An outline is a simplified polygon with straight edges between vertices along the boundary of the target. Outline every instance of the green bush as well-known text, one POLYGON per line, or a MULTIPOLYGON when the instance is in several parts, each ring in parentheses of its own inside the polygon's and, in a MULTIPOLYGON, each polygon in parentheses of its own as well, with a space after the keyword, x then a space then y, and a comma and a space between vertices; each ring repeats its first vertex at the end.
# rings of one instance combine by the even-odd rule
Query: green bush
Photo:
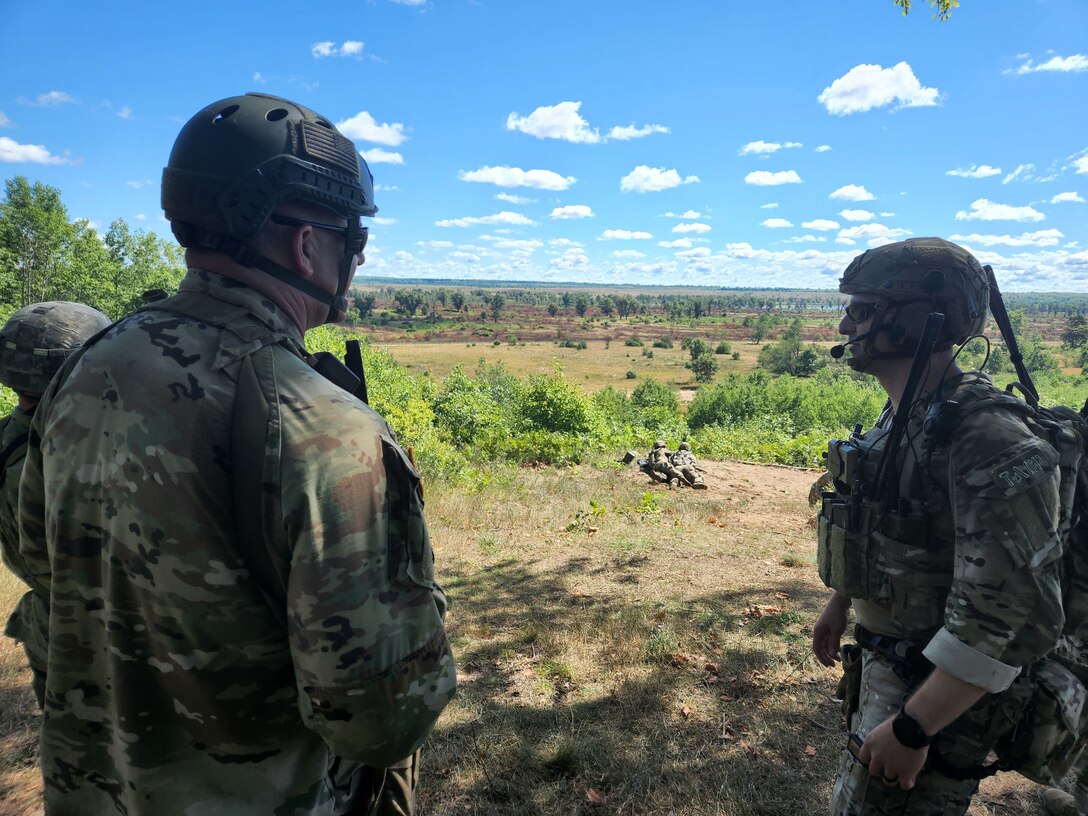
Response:
POLYGON ((672 337, 667 335, 655 340, 654 340, 652 344, 654 348, 671 349, 673 346, 673 341, 672 337))
POLYGON ((647 379, 636 387, 632 392, 630 400, 636 411, 642 411, 653 408, 660 408, 672 413, 679 413, 679 402, 676 392, 658 380, 647 379))
POLYGON ((625 340, 625 346, 634 347, 643 347, 644 343, 640 339, 633 337, 625 340))
POLYGON ((520 395, 515 409, 519 424, 519 430, 523 432, 544 431, 572 434, 585 434, 593 429, 596 419, 592 404, 586 395, 567 381, 558 368, 552 375, 531 375, 528 383, 520 395))
POLYGON ((636 372, 632 370, 628 370, 626 373, 626 378, 629 379, 635 379, 637 378, 637 374, 636 372))
POLYGON ((723 340, 715 347, 715 353, 721 355, 729 354, 731 351, 731 346, 728 342, 723 340))

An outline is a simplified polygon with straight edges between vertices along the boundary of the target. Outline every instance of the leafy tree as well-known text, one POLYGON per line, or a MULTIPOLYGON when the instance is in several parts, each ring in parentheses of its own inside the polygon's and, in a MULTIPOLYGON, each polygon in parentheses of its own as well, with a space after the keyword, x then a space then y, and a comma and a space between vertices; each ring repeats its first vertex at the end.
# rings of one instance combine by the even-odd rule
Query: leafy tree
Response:
POLYGON ((413 317, 418 309, 427 301, 422 291, 418 289, 396 289, 393 294, 393 299, 399 311, 404 312, 408 317, 413 317))
POLYGON ((758 359, 759 366, 776 374, 790 374, 794 376, 809 376, 827 364, 826 355, 816 345, 805 346, 801 338, 802 322, 799 317, 791 322, 789 327, 778 342, 765 346, 760 352, 758 359))
POLYGON ((548 303, 547 309, 549 316, 555 317, 559 311, 559 307, 557 303, 553 301, 548 303))
MULTIPOLYGON (((949 19, 953 10, 959 6, 959 0, 928 0, 930 6, 935 9, 934 18, 943 22, 949 19)), ((908 16, 913 4, 912 0, 893 0, 894 5, 902 9, 903 16, 908 16)))
POLYGON ((487 299, 487 303, 491 311, 493 320, 498 321, 502 309, 506 301, 505 295, 501 292, 495 292, 487 299))
POLYGON ((5 181, 5 198, 0 204, 0 297, 15 310, 32 303, 49 300, 59 284, 63 284, 69 267, 69 254, 76 232, 56 188, 37 182, 31 183, 23 175, 5 181))
POLYGON ((589 298, 585 295, 578 295, 575 301, 575 309, 579 317, 584 317, 590 305, 589 298))
POLYGON ((677 413, 679 409, 679 402, 676 393, 669 387, 657 380, 647 378, 632 391, 630 399, 632 405, 640 411, 651 409, 661 409, 671 413, 677 413))
POLYGON ((719 364, 714 354, 709 351, 705 352, 693 358, 684 365, 692 371, 695 379, 698 383, 708 383, 712 381, 718 369, 719 364))
POLYGON ((695 338, 690 340, 687 346, 692 362, 697 358, 711 353, 711 349, 708 343, 701 338, 695 338))
POLYGON ((454 291, 451 296, 451 303, 456 311, 460 312, 465 304, 465 296, 463 292, 459 291, 454 291))
POLYGON ((1069 315, 1066 330, 1062 333, 1061 337, 1064 347, 1071 349, 1077 349, 1088 345, 1088 319, 1083 313, 1078 313, 1069 315))
POLYGON ((375 294, 366 293, 368 294, 359 294, 354 297, 354 305, 361 317, 365 318, 369 316, 373 313, 376 301, 375 294))
POLYGON ((608 296, 604 296, 599 299, 597 305, 602 315, 609 317, 616 312, 616 306, 612 297, 608 296))

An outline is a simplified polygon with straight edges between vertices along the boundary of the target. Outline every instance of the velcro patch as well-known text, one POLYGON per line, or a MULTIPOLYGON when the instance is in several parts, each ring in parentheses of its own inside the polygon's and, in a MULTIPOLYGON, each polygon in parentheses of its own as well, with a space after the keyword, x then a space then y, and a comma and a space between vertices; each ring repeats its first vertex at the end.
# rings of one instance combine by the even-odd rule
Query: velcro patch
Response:
POLYGON ((977 484, 984 488, 978 492, 981 497, 992 498, 1010 498, 1026 491, 1035 485, 1052 478, 1059 461, 1059 454, 1053 447, 1036 438, 1029 438, 1017 443, 986 462, 971 476, 980 475, 983 469, 988 475, 987 484, 977 484))

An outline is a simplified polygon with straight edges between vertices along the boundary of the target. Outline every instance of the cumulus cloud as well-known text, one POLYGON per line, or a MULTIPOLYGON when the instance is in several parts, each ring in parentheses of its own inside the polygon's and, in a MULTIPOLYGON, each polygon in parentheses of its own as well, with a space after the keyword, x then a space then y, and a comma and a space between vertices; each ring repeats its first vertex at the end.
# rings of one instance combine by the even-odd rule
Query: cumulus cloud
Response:
POLYGON ((760 208, 765 209, 776 209, 779 207, 779 203, 775 202, 770 202, 760 206, 760 208))
POLYGON ((1025 232, 1018 236, 1004 235, 971 234, 965 235, 952 235, 949 240, 958 242, 988 246, 1002 245, 1014 247, 1033 246, 1044 247, 1057 245, 1064 236, 1057 228, 1032 232, 1025 232))
POLYGON ((347 137, 352 140, 369 142, 392 147, 400 146, 408 137, 405 133, 405 125, 401 123, 378 123, 368 111, 361 111, 354 116, 336 123, 336 128, 347 137))
POLYGON ((821 242, 826 242, 826 237, 822 236, 817 236, 810 234, 800 236, 796 236, 789 238, 783 240, 783 243, 798 243, 821 242))
POLYGON ((116 115, 120 118, 127 120, 132 120, 134 117, 134 113, 130 106, 126 105, 117 111, 116 115))
POLYGON ((662 241, 658 242, 658 246, 665 248, 690 248, 694 245, 691 240, 686 238, 682 238, 670 241, 662 241))
POLYGON ((616 250, 611 253, 612 256, 621 259, 637 259, 646 257, 646 253, 635 250, 627 249, 625 250, 616 250))
POLYGON ((502 212, 482 217, 466 217, 455 219, 447 219, 436 221, 434 226, 443 227, 465 227, 477 225, 489 225, 500 224, 518 226, 534 226, 538 223, 521 214, 509 211, 502 212))
POLYGON ((374 224, 381 226, 386 226, 398 223, 398 219, 391 217, 375 216, 371 216, 370 221, 374 224))
POLYGON ((845 220, 854 222, 865 221, 869 221, 874 217, 874 213, 866 210, 858 209, 843 209, 838 214, 845 220))
POLYGON ((621 229, 609 229, 602 232, 597 240, 645 240, 653 238, 652 234, 644 231, 633 231, 621 229))
POLYGON ((819 153, 827 152, 832 150, 832 146, 825 144, 817 146, 813 151, 819 153))
POLYGON ((573 177, 564 177, 552 171, 539 169, 524 170, 518 167, 500 166, 485 166, 477 170, 459 173, 458 178, 463 181, 495 184, 501 187, 528 187, 547 190, 567 190, 577 179, 573 177))
POLYGON ((693 175, 682 178, 675 169, 653 168, 643 165, 638 165, 630 173, 621 179, 620 186, 621 191, 630 192, 656 192, 676 187, 685 184, 699 182, 699 178, 693 175))
POLYGON ((1031 180, 1033 172, 1035 168, 1034 164, 1029 163, 1019 165, 1016 169, 1007 175, 1002 180, 1002 184, 1008 184, 1013 181, 1019 179, 1026 181, 1031 180))
POLYGON ((1002 174, 1002 169, 983 164, 978 166, 973 164, 967 168, 959 168, 952 170, 946 171, 946 175, 960 177, 976 179, 989 177, 1002 174))
POLYGON ((743 145, 738 152, 738 155, 770 155, 782 149, 797 148, 804 147, 801 143, 796 142, 774 143, 758 140, 743 145))
POLYGON ((8 127, 11 123, 9 118, 0 110, 0 128, 8 127))
POLYGON ((802 228, 811 229, 819 231, 826 231, 838 229, 840 225, 835 221, 826 219, 817 219, 812 221, 802 222, 802 228))
POLYGON ((829 198, 837 200, 858 201, 868 201, 876 198, 863 186, 850 184, 839 188, 829 194, 829 198))
POLYGON ((609 131, 608 138, 611 139, 625 141, 640 138, 657 133, 661 133, 666 134, 671 132, 669 128, 661 125, 652 124, 639 127, 632 125, 623 127, 615 126, 609 131))
POLYGON ((935 106, 938 102, 940 94, 939 89, 923 87, 908 63, 903 61, 890 68, 869 64, 857 65, 822 91, 817 99, 833 115, 846 115, 892 105, 897 109, 913 107, 935 106))
POLYGON ((30 100, 20 97, 17 101, 19 104, 39 107, 48 107, 57 106, 63 104, 75 104, 78 100, 68 93, 54 90, 46 93, 40 94, 34 99, 30 100))
POLYGON ((67 152, 62 156, 53 155, 43 145, 21 144, 8 137, 0 136, 0 163, 27 163, 47 165, 63 165, 75 163, 67 152))
POLYGON ((770 172, 768 171, 754 171, 747 174, 744 179, 746 184, 758 186, 774 186, 793 183, 802 183, 800 176, 793 170, 770 172))
POLYGON ((709 232, 713 229, 710 225, 703 223, 696 222, 694 223, 681 223, 676 225, 672 228, 672 232, 680 234, 704 234, 709 232))
POLYGON ((675 213, 670 211, 663 214, 663 217, 669 218, 686 219, 698 219, 703 216, 700 212, 689 209, 683 213, 675 213))
POLYGON ((691 258, 699 258, 706 257, 712 254, 710 249, 706 247, 697 247, 675 253, 678 257, 691 258))
POLYGON ((560 220, 579 219, 596 217, 590 206, 584 205, 568 205, 554 208, 550 214, 550 218, 560 220))
POLYGON ((859 241, 865 241, 871 247, 893 242, 909 236, 911 232, 905 229, 891 228, 879 223, 866 224, 845 228, 838 233, 835 242, 844 245, 854 245, 859 241))
POLYGON ((360 57, 363 52, 365 45, 362 41, 347 40, 339 45, 332 41, 326 41, 316 42, 311 45, 311 53, 313 57, 319 59, 333 57, 360 57))
POLYGON ((566 101, 550 106, 540 106, 526 117, 515 112, 508 115, 506 126, 508 130, 520 131, 540 139, 554 139, 583 144, 598 144, 610 139, 624 141, 641 138, 658 133, 670 133, 670 128, 657 124, 613 126, 605 136, 601 135, 599 128, 593 127, 580 115, 581 101, 566 101))
POLYGON ((1039 221, 1045 218, 1044 214, 1029 206, 1014 206, 996 203, 986 199, 977 199, 971 203, 970 211, 958 211, 954 217, 958 220, 964 220, 971 221, 976 220, 989 221, 1000 220, 1023 221, 1039 221))
POLYGON ((450 241, 440 240, 432 240, 428 241, 417 241, 416 245, 424 248, 439 249, 446 249, 454 247, 454 243, 450 241))
POLYGON ((1056 72, 1067 73, 1088 71, 1088 56, 1081 54, 1074 54, 1068 57, 1054 56, 1041 63, 1035 64, 1033 60, 1029 58, 1016 68, 1006 70, 1002 73, 1009 74, 1022 75, 1041 72, 1056 72))
POLYGON ((500 192, 493 197, 497 200, 518 205, 522 205, 530 203, 535 203, 536 199, 531 199, 527 197, 517 195, 504 192, 500 192))
POLYGON ((1073 166, 1077 169, 1074 171, 1078 174, 1088 174, 1088 156, 1083 156, 1073 161, 1073 166))
POLYGON ((387 164, 404 165, 403 155, 398 152, 384 150, 381 148, 373 148, 369 150, 360 151, 360 155, 365 159, 368 164, 387 164))
POLYGON ((761 222, 761 225, 768 228, 788 228, 794 225, 788 220, 783 218, 769 218, 761 222))
POLYGON ((1054 195, 1050 201, 1052 204, 1065 202, 1084 203, 1085 199, 1076 192, 1064 192, 1054 195))

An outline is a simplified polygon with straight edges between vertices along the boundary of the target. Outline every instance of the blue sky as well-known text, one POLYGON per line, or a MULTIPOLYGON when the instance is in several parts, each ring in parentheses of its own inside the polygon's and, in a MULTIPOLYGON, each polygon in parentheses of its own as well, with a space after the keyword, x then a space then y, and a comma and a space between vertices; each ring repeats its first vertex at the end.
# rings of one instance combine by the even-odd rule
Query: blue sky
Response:
POLYGON ((169 237, 159 206, 159 176, 181 124, 205 104, 250 90, 287 96, 338 122, 371 163, 379 207, 363 273, 391 277, 831 288, 850 258, 869 247, 910 236, 939 235, 963 243, 994 268, 1007 290, 1088 292, 1088 3, 1083 0, 964 0, 947 23, 935 22, 924 0, 904 19, 889 0, 738 2, 571 0, 387 0, 238 3, 29 3, 0 1, 0 171, 57 186, 72 215, 104 228, 116 217, 169 237))

